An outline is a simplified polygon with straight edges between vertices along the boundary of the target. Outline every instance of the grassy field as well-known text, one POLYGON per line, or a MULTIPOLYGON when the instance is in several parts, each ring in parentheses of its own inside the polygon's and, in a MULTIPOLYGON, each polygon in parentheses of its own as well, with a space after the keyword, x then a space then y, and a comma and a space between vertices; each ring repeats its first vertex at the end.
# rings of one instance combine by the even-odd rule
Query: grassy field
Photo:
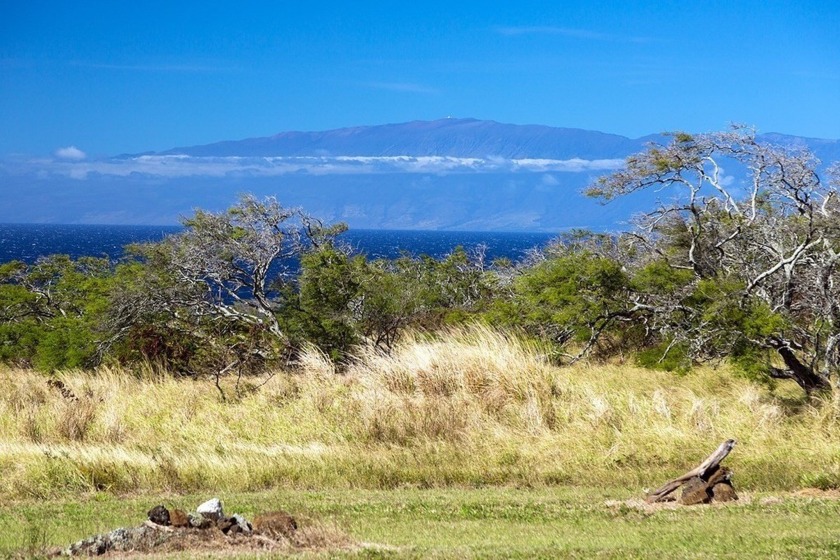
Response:
MULTIPOLYGON (((283 507, 295 513, 304 525, 317 521, 345 533, 354 544, 346 549, 326 548, 297 552, 306 556, 350 558, 746 558, 840 558, 840 537, 835 533, 840 501, 826 497, 746 495, 736 504, 642 511, 609 500, 628 496, 616 489, 558 487, 537 489, 486 488, 482 489, 432 489, 304 491, 275 490, 266 492, 222 495, 227 508, 250 513, 283 507)), ((158 502, 188 508, 193 507, 207 495, 151 496, 119 499, 104 493, 78 501, 21 502, 0 512, 0 555, 36 556, 51 545, 65 545, 80 538, 118 526, 139 524, 146 510, 158 502)), ((218 550, 217 557, 250 558, 257 553, 218 550)), ((177 553, 166 558, 215 558, 205 551, 201 554, 177 553)))
POLYGON ((628 499, 694 466, 728 437, 740 442, 726 462, 735 472, 735 487, 758 496, 813 487, 830 490, 840 487, 840 399, 832 396, 809 402, 791 385, 764 386, 739 378, 728 367, 704 368, 683 376, 622 365, 551 366, 538 348, 493 331, 475 327, 438 338, 409 337, 388 357, 361 349, 354 365, 339 374, 316 350, 308 351, 295 368, 261 379, 224 380, 221 393, 210 380, 175 379, 152 371, 132 372, 103 368, 95 372, 64 372, 49 378, 26 369, 0 369, 0 497, 6 505, 0 519, 18 527, 47 527, 50 543, 63 543, 141 516, 162 495, 179 505, 182 496, 222 496, 250 512, 273 500, 313 518, 336 519, 354 539, 402 547, 352 552, 364 556, 523 556, 590 555, 597 549, 610 556, 706 556, 712 552, 783 556, 800 546, 804 556, 839 556, 826 525, 837 512, 835 501, 795 498, 773 506, 756 502, 729 507, 647 513, 604 506, 606 499, 628 499))

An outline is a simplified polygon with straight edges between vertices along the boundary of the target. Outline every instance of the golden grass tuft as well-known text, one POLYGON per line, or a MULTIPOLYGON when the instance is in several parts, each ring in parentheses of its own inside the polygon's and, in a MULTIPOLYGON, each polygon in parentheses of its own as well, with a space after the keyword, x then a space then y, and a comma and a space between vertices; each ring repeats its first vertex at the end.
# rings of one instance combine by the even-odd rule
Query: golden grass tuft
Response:
POLYGON ((33 371, 0 367, 0 469, 0 497, 44 497, 78 491, 245 491, 276 487, 368 487, 510 484, 585 484, 605 486, 649 487, 692 466, 728 437, 740 440, 728 463, 735 469, 737 484, 752 488, 786 489, 809 485, 825 488, 840 487, 840 441, 836 437, 840 408, 837 396, 813 403, 736 377, 727 367, 703 368, 683 377, 621 365, 552 366, 538 348, 510 335, 482 326, 435 335, 417 334, 405 338, 388 356, 371 348, 360 348, 352 365, 340 374, 316 348, 307 348, 294 369, 276 372, 268 379, 245 381, 251 389, 237 392, 234 379, 224 379, 225 403, 210 380, 176 379, 148 369, 142 376, 106 367, 94 372, 65 371, 57 377, 65 391, 33 371))

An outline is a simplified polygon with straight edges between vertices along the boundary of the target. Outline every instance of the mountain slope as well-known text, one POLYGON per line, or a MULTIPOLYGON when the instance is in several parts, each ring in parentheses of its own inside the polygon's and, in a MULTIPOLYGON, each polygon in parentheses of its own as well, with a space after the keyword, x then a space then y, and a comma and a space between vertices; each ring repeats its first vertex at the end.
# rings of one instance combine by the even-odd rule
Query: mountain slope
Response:
POLYGON ((442 119, 433 121, 415 121, 407 123, 348 128, 319 132, 285 132, 273 136, 170 149, 159 155, 185 155, 203 157, 249 156, 253 157, 348 156, 390 157, 399 156, 444 156, 468 158, 496 158, 511 159, 532 158, 569 159, 573 158, 594 159, 623 157, 642 147, 643 141, 630 139, 623 136, 579 129, 559 128, 537 125, 516 125, 471 119, 442 119))

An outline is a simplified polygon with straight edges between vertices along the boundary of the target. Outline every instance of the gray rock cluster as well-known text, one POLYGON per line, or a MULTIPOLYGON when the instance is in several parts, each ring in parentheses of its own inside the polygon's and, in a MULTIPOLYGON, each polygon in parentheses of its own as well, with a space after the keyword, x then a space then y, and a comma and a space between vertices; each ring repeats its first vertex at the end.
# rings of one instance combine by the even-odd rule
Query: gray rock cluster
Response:
POLYGON ((140 526, 131 528, 120 528, 110 532, 90 537, 72 544, 60 553, 66 556, 97 556, 108 552, 149 551, 173 540, 198 536, 205 540, 247 537, 260 535, 271 538, 281 538, 290 539, 297 528, 297 523, 290 515, 281 511, 258 515, 253 524, 241 514, 226 515, 220 499, 214 498, 199 505, 194 512, 185 512, 179 509, 170 510, 163 505, 158 505, 149 510, 147 514, 148 519, 140 526))
POLYGON ((253 526, 242 514, 235 514, 229 517, 225 515, 222 503, 218 498, 214 498, 199 505, 194 512, 187 513, 178 509, 168 510, 164 505, 157 505, 148 512, 148 520, 154 524, 166 527, 205 529, 216 527, 225 535, 242 533, 249 534, 253 531, 253 526))
POLYGON ((143 525, 131 528, 120 528, 110 532, 90 537, 74 543, 60 553, 65 556, 97 556, 112 551, 121 552, 139 550, 150 550, 166 542, 170 534, 156 530, 153 526, 143 525))

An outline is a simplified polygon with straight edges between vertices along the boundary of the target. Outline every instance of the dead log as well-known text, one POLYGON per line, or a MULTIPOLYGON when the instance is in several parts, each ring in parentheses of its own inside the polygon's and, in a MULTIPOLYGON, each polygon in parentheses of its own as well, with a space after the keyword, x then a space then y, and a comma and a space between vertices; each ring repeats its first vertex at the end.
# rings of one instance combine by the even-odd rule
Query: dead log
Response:
POLYGON ((716 470, 720 463, 725 459, 735 446, 736 442, 734 439, 729 439, 721 444, 718 448, 699 465, 685 474, 670 481, 659 488, 649 493, 646 498, 646 502, 650 503, 654 503, 662 501, 671 493, 691 479, 697 477, 705 479, 705 475, 711 471, 716 470))

